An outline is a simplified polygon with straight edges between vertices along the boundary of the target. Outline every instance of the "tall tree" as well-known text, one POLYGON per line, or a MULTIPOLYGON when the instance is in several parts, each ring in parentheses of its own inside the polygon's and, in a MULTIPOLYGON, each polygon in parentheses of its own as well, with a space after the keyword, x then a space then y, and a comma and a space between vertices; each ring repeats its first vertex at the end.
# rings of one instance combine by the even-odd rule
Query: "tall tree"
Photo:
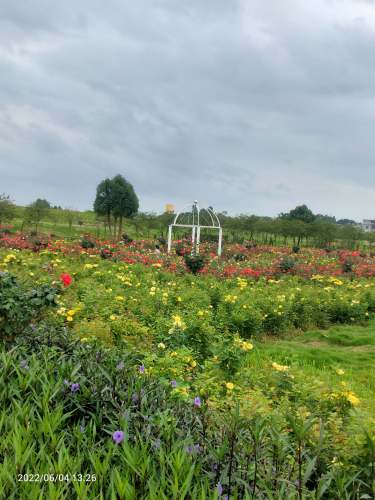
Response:
POLYGON ((300 205, 295 208, 288 213, 284 213, 280 215, 280 218, 284 218, 294 220, 299 220, 306 223, 310 223, 314 221, 316 217, 310 209, 305 205, 300 205))
POLYGON ((4 223, 4 222, 8 222, 15 218, 16 212, 14 203, 10 200, 10 197, 4 194, 0 194, 0 225, 4 223))
POLYGON ((113 203, 113 184, 111 179, 107 178, 101 181, 97 187, 97 191, 95 200, 94 205, 94 209, 95 213, 99 216, 104 216, 108 227, 110 232, 112 227, 113 203))
POLYGON ((50 206, 46 200, 38 199, 26 207, 24 215, 26 223, 30 223, 35 224, 35 229, 37 233, 38 227, 41 221, 47 217, 50 206))
POLYGON ((94 204, 94 210, 98 216, 104 216, 110 231, 115 237, 116 233, 116 223, 118 220, 118 235, 120 235, 122 230, 123 218, 129 218, 134 216, 138 212, 139 202, 132 185, 120 174, 111 179, 105 179, 98 185, 96 197, 94 204))
POLYGON ((139 205, 139 201, 132 185, 121 175, 117 175, 112 179, 113 191, 113 214, 115 218, 119 220, 118 229, 118 236, 120 237, 122 230, 123 218, 132 218, 138 211, 139 205))

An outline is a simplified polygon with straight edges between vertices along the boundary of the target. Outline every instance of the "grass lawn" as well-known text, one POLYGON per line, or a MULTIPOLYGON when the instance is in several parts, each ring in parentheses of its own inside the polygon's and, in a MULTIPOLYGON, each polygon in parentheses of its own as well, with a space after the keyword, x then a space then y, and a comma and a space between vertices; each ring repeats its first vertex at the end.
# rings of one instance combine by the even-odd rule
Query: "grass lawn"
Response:
POLYGON ((259 344, 257 349, 258 355, 257 362, 262 365, 271 360, 295 367, 308 378, 314 378, 335 389, 347 384, 354 393, 358 395, 361 401, 360 409, 375 422, 375 320, 364 326, 334 326, 327 330, 313 330, 298 334, 285 335, 282 339, 274 337, 269 337, 259 344), (345 372, 341 375, 337 374, 340 370, 345 372))

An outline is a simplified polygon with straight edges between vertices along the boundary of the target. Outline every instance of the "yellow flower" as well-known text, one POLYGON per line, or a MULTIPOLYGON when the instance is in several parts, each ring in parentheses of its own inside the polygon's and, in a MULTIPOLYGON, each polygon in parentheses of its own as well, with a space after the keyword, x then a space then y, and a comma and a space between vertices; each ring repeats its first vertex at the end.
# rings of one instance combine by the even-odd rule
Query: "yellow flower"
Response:
POLYGON ((122 296, 116 296, 115 299, 117 301, 124 301, 124 297, 122 296))
POLYGON ((185 323, 184 323, 179 315, 175 315, 171 318, 173 318, 173 326, 179 328, 184 329, 186 327, 185 323))
POLYGON ((288 366, 282 365, 277 364, 279 363, 274 362, 273 361, 272 366, 276 371, 283 372, 287 372, 289 368, 288 366))
POLYGON ((346 372, 342 369, 336 369, 336 373, 341 376, 342 375, 346 374, 344 373, 346 372))
POLYGON ((204 315, 204 311, 200 310, 197 312, 198 317, 199 316, 203 316, 204 315))
POLYGON ((247 351, 252 350, 254 346, 249 342, 242 342, 241 347, 244 351, 247 351))
POLYGON ((234 384, 230 382, 227 382, 225 385, 228 390, 231 391, 234 389, 234 384))
POLYGON ((72 309, 67 311, 67 315, 71 316, 75 316, 73 315, 77 312, 76 311, 72 309))
POLYGON ((159 343, 158 346, 158 348, 163 349, 167 348, 166 347, 164 343, 159 343))
POLYGON ((111 316, 110 314, 110 319, 113 321, 117 319, 117 316, 113 314, 111 316))
POLYGON ((177 392, 183 395, 187 395, 188 394, 188 390, 187 387, 178 387, 176 388, 176 392, 177 392))
POLYGON ((193 368, 197 366, 197 364, 195 360, 193 360, 190 362, 190 366, 194 367, 193 368))
POLYGON ((350 391, 345 394, 346 398, 353 406, 358 406, 360 403, 360 399, 352 392, 350 391))
POLYGON ((67 321, 71 322, 72 320, 73 322, 73 317, 72 316, 68 316, 66 317, 67 321))

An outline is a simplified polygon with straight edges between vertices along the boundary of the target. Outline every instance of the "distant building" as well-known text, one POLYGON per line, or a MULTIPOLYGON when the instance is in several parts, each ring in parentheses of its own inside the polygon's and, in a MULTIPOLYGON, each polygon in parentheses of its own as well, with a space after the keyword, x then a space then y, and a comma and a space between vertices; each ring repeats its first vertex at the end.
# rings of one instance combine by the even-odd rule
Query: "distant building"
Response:
POLYGON ((363 231, 368 232, 375 232, 375 220, 363 220, 362 225, 362 227, 363 231))
POLYGON ((167 213, 171 214, 175 213, 175 206, 173 204, 167 203, 165 206, 165 213, 167 213))

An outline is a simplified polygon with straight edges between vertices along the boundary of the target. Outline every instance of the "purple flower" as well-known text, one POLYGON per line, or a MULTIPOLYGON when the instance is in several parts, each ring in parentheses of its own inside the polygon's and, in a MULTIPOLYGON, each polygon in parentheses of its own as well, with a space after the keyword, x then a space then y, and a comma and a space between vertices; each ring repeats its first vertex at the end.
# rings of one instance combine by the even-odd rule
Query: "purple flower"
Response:
POLYGON ((195 397, 194 401, 194 405, 199 408, 200 406, 201 408, 201 399, 199 397, 195 397))
POLYGON ((172 388, 176 388, 177 386, 177 384, 176 380, 173 380, 169 383, 171 384, 172 388))
POLYGON ((112 438, 114 442, 114 443, 119 444, 124 440, 124 433, 125 432, 118 430, 112 434, 112 438))
POLYGON ((161 444, 161 441, 159 437, 153 444, 154 445, 152 445, 155 450, 156 448, 156 450, 160 448, 161 444))
POLYGON ((139 399, 138 395, 136 394, 138 393, 133 393, 131 399, 132 397, 132 402, 135 403, 137 403, 139 399))
POLYGON ((80 388, 80 384, 78 383, 72 383, 70 387, 72 393, 73 392, 77 392, 80 388))
POLYGON ((124 362, 122 361, 121 361, 117 364, 116 368, 118 371, 122 370, 125 366, 124 362))
POLYGON ((185 448, 186 453, 191 454, 200 453, 201 449, 201 448, 200 444, 196 444, 194 445, 187 445, 185 448))
POLYGON ((139 372, 142 374, 146 373, 145 372, 145 367, 143 364, 139 366, 139 372))
POLYGON ((20 368, 27 370, 29 370, 29 366, 28 365, 27 360, 21 360, 19 364, 20 368))
POLYGON ((223 488, 221 483, 219 482, 218 481, 217 488, 217 492, 219 497, 221 496, 223 492, 223 488))

